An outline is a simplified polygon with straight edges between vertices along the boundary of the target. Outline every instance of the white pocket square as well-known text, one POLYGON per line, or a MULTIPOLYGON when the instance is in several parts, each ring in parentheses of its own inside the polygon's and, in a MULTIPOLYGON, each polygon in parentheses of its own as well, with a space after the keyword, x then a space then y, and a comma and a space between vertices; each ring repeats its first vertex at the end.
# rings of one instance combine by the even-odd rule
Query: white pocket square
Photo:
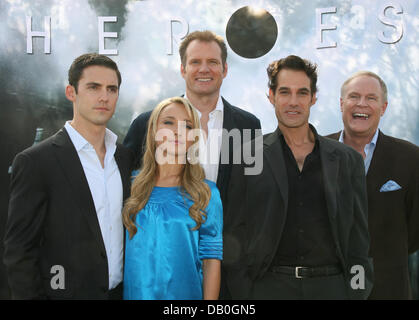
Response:
POLYGON ((393 180, 389 180, 381 187, 380 192, 384 192, 395 191, 401 189, 402 187, 394 181, 393 180))

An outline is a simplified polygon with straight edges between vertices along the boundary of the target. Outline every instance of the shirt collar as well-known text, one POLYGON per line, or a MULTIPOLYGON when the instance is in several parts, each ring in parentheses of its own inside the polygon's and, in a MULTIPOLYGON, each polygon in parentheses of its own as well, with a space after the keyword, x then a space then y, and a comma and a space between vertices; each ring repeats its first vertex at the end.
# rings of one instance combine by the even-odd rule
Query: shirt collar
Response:
MULTIPOLYGON (((372 139, 367 145, 371 144, 376 145, 378 137, 379 130, 377 129, 372 139)), ((344 143, 343 137, 344 135, 344 131, 343 129, 340 133, 339 140, 339 142, 344 143)))
MULTIPOLYGON (((218 98, 216 106, 214 110, 209 113, 219 113, 223 114, 224 109, 224 105, 220 94, 218 97, 218 98)), ((194 105, 195 110, 198 114, 200 119, 201 117, 201 113, 194 105)), ((184 96, 184 97, 192 104, 188 98, 186 92, 184 96)))
MULTIPOLYGON (((86 146, 91 144, 76 130, 76 129, 71 126, 70 121, 67 121, 64 126, 67 131, 74 146, 77 152, 78 152, 86 146)), ((107 128, 106 127, 105 136, 105 144, 106 150, 110 150, 111 148, 115 147, 117 139, 117 135, 107 128)))
POLYGON ((376 145, 378 137, 379 130, 377 129, 370 143, 376 145))
POLYGON ((222 113, 223 113, 224 109, 224 105, 222 101, 220 94, 217 101, 216 107, 214 111, 216 111, 216 110, 222 113))

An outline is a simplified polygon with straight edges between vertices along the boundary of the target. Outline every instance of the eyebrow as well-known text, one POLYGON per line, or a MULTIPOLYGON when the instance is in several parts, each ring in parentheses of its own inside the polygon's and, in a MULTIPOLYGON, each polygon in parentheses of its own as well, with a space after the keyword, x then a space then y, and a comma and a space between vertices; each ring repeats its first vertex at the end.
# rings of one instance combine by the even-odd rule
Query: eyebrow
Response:
MULTIPOLYGON (((169 118, 170 119, 176 120, 177 119, 173 116, 166 116, 161 120, 169 118)), ((183 121, 187 122, 192 123, 192 121, 188 119, 184 119, 183 121)))
POLYGON ((91 82, 84 84, 87 86, 94 85, 98 86, 102 86, 102 84, 95 82, 91 82))
MULTIPOLYGON (((304 87, 300 88, 296 91, 305 91, 310 92, 310 89, 306 88, 307 87, 304 87)), ((279 86, 278 91, 281 90, 290 90, 290 88, 288 87, 280 87, 279 86)))
MULTIPOLYGON (((350 91, 346 94, 349 96, 350 95, 360 95, 362 94, 357 91, 350 91)), ((372 96, 377 97, 380 96, 374 93, 366 93, 365 96, 372 96)))
MULTIPOLYGON (((86 83, 85 85, 88 86, 94 85, 95 86, 103 86, 103 84, 96 82, 93 81, 93 82, 86 83)), ((118 86, 116 85, 109 85, 105 87, 109 88, 118 88, 118 86)))

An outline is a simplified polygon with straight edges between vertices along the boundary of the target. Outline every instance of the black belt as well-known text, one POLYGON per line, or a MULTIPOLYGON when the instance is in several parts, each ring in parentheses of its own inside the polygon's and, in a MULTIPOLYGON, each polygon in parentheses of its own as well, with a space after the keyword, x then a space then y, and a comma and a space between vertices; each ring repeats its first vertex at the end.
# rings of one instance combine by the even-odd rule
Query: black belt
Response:
POLYGON ((269 269, 270 272, 283 274, 295 276, 293 277, 298 278, 317 277, 326 276, 330 276, 339 274, 343 273, 341 267, 337 265, 327 265, 329 266, 313 267, 309 267, 295 266, 297 267, 289 266, 274 266, 269 269))

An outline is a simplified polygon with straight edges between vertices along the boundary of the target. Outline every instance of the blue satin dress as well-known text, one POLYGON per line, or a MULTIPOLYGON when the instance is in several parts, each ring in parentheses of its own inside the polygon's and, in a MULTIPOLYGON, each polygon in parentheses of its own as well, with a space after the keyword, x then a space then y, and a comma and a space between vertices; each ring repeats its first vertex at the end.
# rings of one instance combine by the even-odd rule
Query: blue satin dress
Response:
POLYGON ((223 224, 221 196, 214 182, 204 180, 211 188, 211 197, 206 212, 207 216, 206 220, 198 230, 190 230, 196 226, 196 222, 189 216, 189 208, 193 203, 179 192, 179 187, 155 187, 146 205, 136 216, 137 232, 131 240, 126 233, 126 241, 124 275, 124 299, 131 300, 191 300, 203 298, 202 284, 203 280, 202 259, 217 259, 222 260, 222 230, 223 224))

